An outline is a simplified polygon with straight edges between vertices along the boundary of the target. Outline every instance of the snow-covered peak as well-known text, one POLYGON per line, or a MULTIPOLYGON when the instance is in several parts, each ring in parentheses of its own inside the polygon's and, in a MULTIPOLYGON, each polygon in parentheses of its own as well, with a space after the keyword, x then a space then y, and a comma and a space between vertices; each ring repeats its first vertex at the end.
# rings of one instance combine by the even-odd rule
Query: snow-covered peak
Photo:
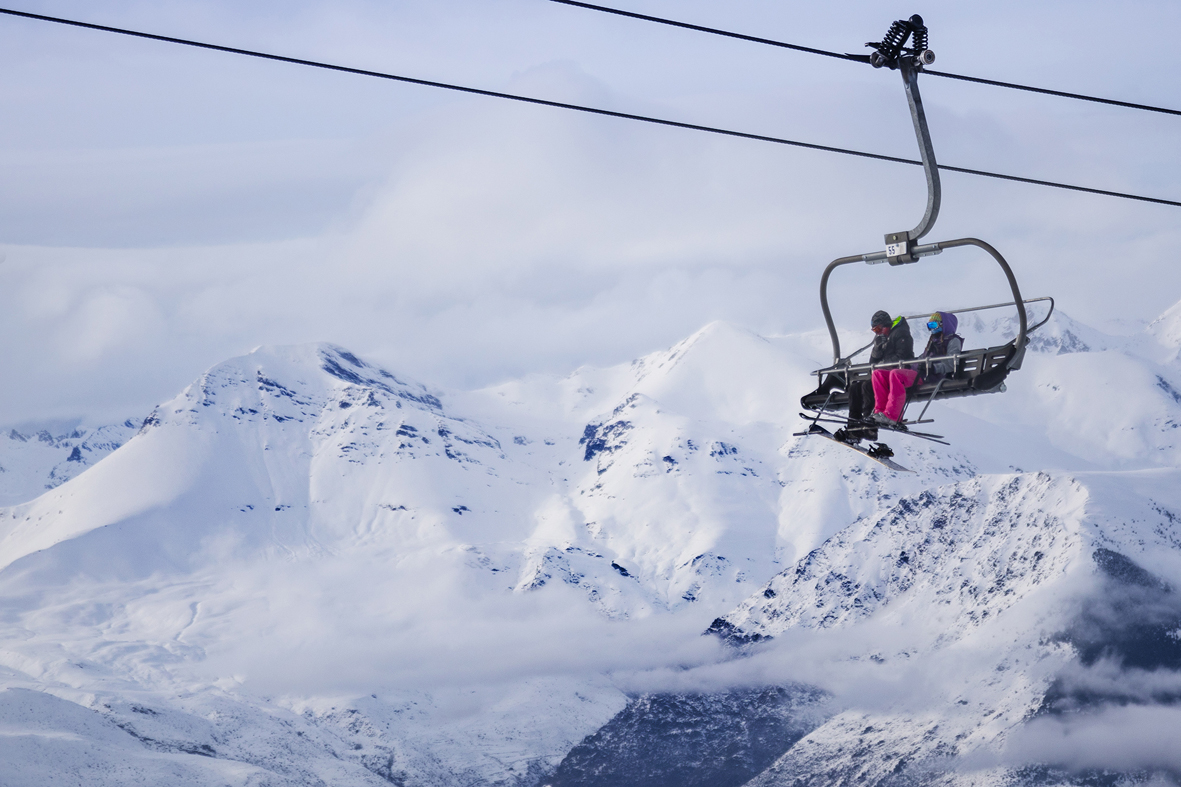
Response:
MULTIPOLYGON (((332 543, 334 548, 356 542, 355 524, 341 529, 337 514, 365 511, 375 517, 389 492, 365 491, 384 462, 422 458, 431 464, 481 468, 503 456, 497 440, 469 423, 445 414, 439 399, 426 388, 368 364, 338 347, 321 345, 263 348, 215 366, 171 401, 156 408, 133 439, 89 471, 32 502, 10 510, 0 531, 0 554, 4 564, 116 523, 140 522, 124 534, 128 538, 144 537, 159 550, 134 548, 144 559, 120 565, 135 574, 161 569, 179 552, 187 566, 228 556, 208 547, 213 541, 233 545, 232 554, 246 554, 255 549, 304 551, 332 543), (322 505, 334 513, 319 518, 313 512, 322 505), (337 466, 337 470, 318 472, 322 465, 337 466)), ((407 478, 409 488, 389 510, 407 511, 412 498, 446 508, 462 486, 443 482, 444 489, 419 488, 407 478)))
POLYGON ((1179 301, 1163 313, 1147 327, 1146 332, 1162 345, 1172 352, 1174 359, 1181 348, 1181 301, 1179 301))
POLYGON ((76 421, 63 423, 29 423, 0 430, 0 505, 13 505, 31 500, 49 489, 53 489, 78 475, 121 446, 137 432, 143 419, 142 414, 137 418, 99 426, 84 425, 76 421))
POLYGON ((806 387, 812 382, 808 377, 810 364, 757 334, 722 321, 714 321, 666 351, 651 354, 633 363, 638 379, 630 392, 647 396, 661 406, 690 417, 702 417, 738 425, 782 420, 787 392, 806 387))
POLYGON ((1087 493, 1076 481, 1040 474, 975 479, 903 497, 882 513, 849 526, 780 574, 730 614, 715 623, 715 630, 735 641, 760 640, 777 636, 792 627, 823 628, 848 625, 890 607, 900 621, 928 626, 941 642, 957 639, 972 625, 1004 611, 1048 580, 1058 579, 1076 558, 1085 541, 1080 534, 1087 493))
POLYGON ((826 666, 818 672, 844 675, 869 693, 865 701, 836 682, 833 691, 850 693, 849 707, 821 724, 751 784, 767 787, 790 784, 798 772, 821 774, 834 783, 890 784, 906 768, 930 777, 948 770, 948 758, 961 757, 950 769, 961 772, 985 765, 968 783, 1040 784, 1015 770, 987 766, 1007 743, 1026 738, 1025 724, 1046 725, 1059 708, 1077 712, 1147 692, 1131 688, 1142 670, 1175 669, 1181 664, 1181 648, 1175 644, 1181 601, 1164 578, 1181 576, 1178 497, 1170 486, 1178 475, 1173 471, 1069 476, 1040 473, 981 477, 903 497, 880 515, 854 523, 780 574, 727 615, 715 620, 708 631, 768 662, 808 659, 809 642, 821 642, 826 666), (903 691, 886 704, 871 695, 895 681, 903 691))
POLYGON ((439 399, 421 384, 403 381, 388 371, 369 365, 345 349, 329 344, 316 344, 257 348, 248 355, 232 359, 213 367, 172 402, 162 406, 159 412, 165 416, 185 412, 179 400, 232 417, 267 415, 279 421, 297 414, 310 415, 308 408, 336 399, 344 410, 356 403, 357 393, 389 396, 399 408, 403 404, 438 413, 443 409, 439 399))
MULTIPOLYGON (((1058 307, 1044 324, 1038 325, 1045 317, 1048 306, 1043 303, 1029 305, 1027 314, 1028 326, 1035 329, 1029 335, 1029 349, 1034 352, 1058 355, 1085 352, 1094 352, 1121 347, 1125 344, 1117 338, 1109 336, 1075 320, 1058 307)), ((1016 315, 1007 313, 996 316, 997 312, 978 312, 961 315, 957 332, 964 337, 966 348, 1000 345, 1010 341, 1017 335, 1019 323, 1016 315)), ((919 326, 915 332, 916 350, 925 342, 928 335, 925 326, 919 326)))
POLYGON ((535 375, 489 388, 486 393, 518 408, 527 407, 532 418, 587 420, 601 419, 637 394, 656 402, 661 406, 691 418, 739 423, 780 420, 791 396, 799 397, 816 380, 807 375, 816 363, 799 352, 795 337, 769 339, 724 321, 714 321, 668 349, 658 350, 628 363, 606 368, 582 367, 566 377, 535 375))
POLYGON ((293 757, 340 783, 534 783, 626 701, 607 676, 654 672, 692 688, 693 667, 727 650, 700 634, 713 620, 735 640, 772 639, 745 659, 702 667, 815 682, 848 707, 802 739, 780 772, 864 774, 884 779, 908 757, 944 757, 994 745, 1038 708, 1082 637, 1071 623, 1111 565, 1179 584, 1181 382, 1176 371, 1062 319, 999 394, 935 403, 927 415, 951 446, 886 434, 907 474, 895 474, 845 446, 800 433, 799 397, 814 387, 827 336, 816 334, 765 338, 721 322, 630 364, 512 382, 473 393, 435 390, 329 345, 267 347, 217 365, 147 418, 138 434, 91 468, 32 501, 0 511, 1 685, 58 691, 69 712, 0 693, 0 713, 50 713, 58 731, 90 741, 126 729, 167 753, 194 751, 278 764, 293 757), (845 679, 880 668, 887 684, 932 686, 898 706, 839 695, 845 679))

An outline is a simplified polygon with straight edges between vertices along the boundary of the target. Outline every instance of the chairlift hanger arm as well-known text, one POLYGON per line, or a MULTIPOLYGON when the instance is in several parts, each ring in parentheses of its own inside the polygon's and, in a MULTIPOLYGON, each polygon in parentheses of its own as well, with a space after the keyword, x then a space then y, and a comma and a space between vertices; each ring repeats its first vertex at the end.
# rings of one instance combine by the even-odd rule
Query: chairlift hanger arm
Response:
POLYGON ((920 223, 912 231, 886 234, 886 251, 839 258, 829 264, 822 275, 820 287, 821 306, 833 346, 834 367, 842 362, 839 339, 832 317, 827 296, 828 282, 832 272, 838 267, 856 262, 875 264, 882 262, 897 265, 917 262, 921 257, 938 254, 945 249, 969 245, 978 247, 989 253, 1001 267, 1009 284, 1018 313, 1019 331, 1014 343, 1017 353, 1026 346, 1029 318, 1015 277, 1005 258, 990 244, 973 237, 918 246, 914 243, 931 230, 938 215, 941 198, 939 175, 929 131, 916 79, 924 66, 934 62, 935 55, 928 47, 928 30, 917 13, 908 19, 895 21, 881 41, 866 44, 875 50, 865 59, 876 68, 886 67, 901 71, 927 181, 928 190, 926 210, 920 223))
POLYGON ((941 183, 932 143, 918 86, 918 75, 921 70, 921 63, 916 65, 904 60, 900 67, 905 85, 908 102, 918 142, 927 185, 927 200, 924 214, 918 225, 908 233, 908 238, 911 242, 919 240, 929 233, 938 217, 941 200, 941 183))
POLYGON ((836 259, 828 265, 822 275, 820 285, 820 298, 822 311, 829 331, 833 347, 833 365, 841 363, 840 342, 832 317, 827 296, 827 289, 829 278, 833 270, 840 266, 863 261, 869 263, 868 257, 877 255, 857 255, 836 259))
MULTIPOLYGON (((1005 258, 990 244, 975 238, 963 238, 950 241, 945 241, 914 248, 915 255, 926 256, 940 253, 945 249, 967 246, 974 246, 982 249, 991 255, 1001 268, 1005 275, 1013 295, 1013 304, 1017 306, 1019 325, 1018 335, 1015 340, 1015 347, 1019 350, 1025 346, 1028 330, 1028 321, 1027 312, 1015 277, 1005 258)), ((821 278, 820 291, 821 306, 833 346, 833 366, 839 365, 842 360, 840 352, 840 342, 828 302, 827 289, 830 275, 837 267, 858 262, 873 264, 883 261, 885 255, 882 251, 866 254, 844 257, 833 261, 826 268, 821 278)))
MULTIPOLYGON (((840 343, 832 318, 827 296, 828 280, 833 270, 840 266, 860 262, 868 264, 879 264, 888 260, 887 252, 880 251, 835 259, 829 264, 822 275, 820 286, 820 296, 821 306, 834 348, 834 364, 841 362, 840 351, 840 343)), ((911 248, 916 259, 923 256, 928 256, 941 253, 942 249, 939 244, 931 244, 923 246, 911 248)))
POLYGON ((928 30, 919 14, 915 14, 908 19, 895 21, 881 41, 866 43, 876 51, 865 58, 874 68, 886 67, 899 70, 902 76, 927 184, 927 200, 924 215, 915 228, 907 232, 888 233, 885 237, 889 261, 892 265, 914 262, 918 257, 913 253, 914 243, 928 234, 937 220, 941 202, 941 188, 939 172, 918 85, 918 76, 924 66, 934 62, 936 56, 928 47, 928 30))

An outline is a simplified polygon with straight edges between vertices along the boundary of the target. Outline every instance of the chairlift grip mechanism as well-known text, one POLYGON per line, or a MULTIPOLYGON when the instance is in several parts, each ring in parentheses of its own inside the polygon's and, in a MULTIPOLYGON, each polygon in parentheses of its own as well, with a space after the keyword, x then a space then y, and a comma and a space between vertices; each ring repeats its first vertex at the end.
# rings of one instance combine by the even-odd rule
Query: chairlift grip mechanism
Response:
POLYGON ((1015 278, 1007 262, 995 248, 979 239, 967 238, 918 246, 914 244, 933 228, 938 215, 941 201, 941 186, 932 143, 918 86, 918 76, 924 65, 934 63, 934 53, 927 48, 928 31, 920 15, 916 14, 907 19, 894 22, 881 42, 872 42, 865 44, 876 49, 867 59, 874 68, 887 67, 901 71, 928 187, 926 209, 918 225, 910 231, 886 233, 886 251, 839 258, 828 265, 822 275, 820 287, 821 305, 833 345, 835 366, 841 360, 839 340, 828 303, 827 288, 829 277, 836 267, 857 262, 897 265, 912 263, 923 257, 941 253, 945 249, 968 245, 976 246, 988 252, 1002 268, 1010 285, 1019 318, 1019 333, 1015 343, 1018 353, 1025 347, 1027 330, 1027 313, 1015 278), (904 48, 908 40, 912 40, 912 48, 904 48))
MULTIPOLYGON (((827 298, 828 279, 837 267, 854 263, 902 265, 961 246, 974 246, 988 253, 1001 268, 1009 284, 1018 317, 1018 334, 1012 341, 1000 346, 924 360, 928 368, 932 362, 951 360, 955 366, 955 373, 967 375, 946 387, 947 377, 918 390, 926 401, 918 421, 923 422, 928 407, 935 399, 972 395, 1004 390, 1004 379, 1010 372, 1020 368, 1029 339, 1029 314, 1012 270, 1002 255, 988 243, 971 237, 922 245, 916 243, 933 228, 939 212, 941 196, 939 175, 917 80, 923 66, 934 62, 934 55, 927 47, 928 32, 920 16, 914 15, 910 19, 895 22, 881 42, 866 44, 876 50, 868 56, 849 56, 878 68, 885 67, 901 71, 928 186, 926 210, 918 225, 913 230, 885 234, 886 250, 835 259, 824 269, 820 285, 821 306, 833 345, 833 365, 814 372, 822 380, 817 390, 801 398, 801 406, 809 411, 821 406, 809 432, 817 429, 817 422, 834 400, 834 382, 864 379, 870 371, 914 366, 915 360, 852 365, 852 357, 870 345, 845 358, 841 357, 840 343, 827 298), (836 380, 824 380, 826 375, 836 375, 836 380), (911 48, 904 48, 912 36, 911 48)), ((1050 301, 1050 312, 1032 328, 1043 325, 1054 311, 1053 298, 1038 298, 1050 301)), ((971 311, 1011 304, 998 304, 987 307, 974 307, 971 311)), ((833 405, 838 410, 844 402, 833 405)), ((935 436, 915 434, 927 438, 935 436)))
POLYGON ((927 200, 924 215, 918 224, 910 231, 887 233, 885 237, 886 248, 885 261, 892 265, 913 263, 921 256, 915 253, 915 243, 930 232, 938 217, 941 200, 941 187, 939 173, 918 85, 918 75, 925 66, 935 62, 935 53, 928 48, 928 30, 919 14, 914 14, 909 19, 895 21, 880 42, 870 42, 865 45, 875 49, 866 60, 875 68, 888 67, 901 73, 919 148, 927 185, 927 200), (908 40, 912 45, 906 48, 908 40))

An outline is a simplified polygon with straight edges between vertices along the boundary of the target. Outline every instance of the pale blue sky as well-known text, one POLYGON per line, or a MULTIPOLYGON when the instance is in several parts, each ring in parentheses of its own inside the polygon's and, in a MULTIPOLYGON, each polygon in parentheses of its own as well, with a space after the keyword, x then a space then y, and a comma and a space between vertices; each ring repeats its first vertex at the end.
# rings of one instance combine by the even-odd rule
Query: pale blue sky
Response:
MULTIPOLYGON (((617 362, 665 346, 719 317, 765 333, 819 328, 816 282, 828 259, 879 248, 883 232, 913 227, 923 204, 922 172, 911 168, 541 109, 4 17, 0 27, 0 327, 4 336, 0 421, 141 414, 216 362, 261 344, 332 340, 431 384, 473 386, 524 373, 617 362)), ((897 73, 602 15, 539 0, 400 2, 78 2, 22 2, 25 10, 422 77, 911 157, 916 150, 897 73)), ((940 69, 1181 108, 1173 41, 1181 28, 1181 8, 1174 2, 927 4, 633 1, 619 7, 835 50, 858 51, 897 18, 923 12, 940 69)), ((1009 255, 1028 295, 1054 294, 1067 314, 1102 327, 1140 325, 1181 298, 1181 210, 947 174, 942 215, 931 239, 975 235, 1009 255)), ((1181 199, 1181 119, 928 78, 921 82, 940 162, 1181 199)), ((918 311, 1003 294, 991 271, 970 260, 834 282, 848 325, 873 306, 918 311)))

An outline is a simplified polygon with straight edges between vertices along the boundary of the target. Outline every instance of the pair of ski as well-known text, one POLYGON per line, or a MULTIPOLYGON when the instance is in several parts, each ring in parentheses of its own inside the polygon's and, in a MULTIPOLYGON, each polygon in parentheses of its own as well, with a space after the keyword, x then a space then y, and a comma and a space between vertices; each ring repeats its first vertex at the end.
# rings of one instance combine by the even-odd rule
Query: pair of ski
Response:
POLYGON ((888 425, 867 419, 844 419, 822 413, 819 416, 800 412, 801 417, 814 423, 827 423, 844 425, 847 433, 854 433, 873 430, 882 430, 891 431, 946 445, 950 445, 940 435, 912 430, 907 426, 914 422, 902 421, 895 425, 888 425))
POLYGON ((855 435, 859 432, 868 432, 872 430, 887 430, 909 435, 941 444, 949 445, 941 439, 941 435, 913 431, 907 428, 904 422, 898 426, 889 426, 866 420, 855 421, 819 416, 814 416, 801 413, 801 417, 805 418, 811 422, 807 431, 795 433, 795 436, 813 435, 823 437, 852 449, 896 472, 915 472, 893 461, 893 451, 884 442, 875 442, 868 448, 861 446, 858 440, 840 439, 817 422, 843 424, 846 435, 855 435))

